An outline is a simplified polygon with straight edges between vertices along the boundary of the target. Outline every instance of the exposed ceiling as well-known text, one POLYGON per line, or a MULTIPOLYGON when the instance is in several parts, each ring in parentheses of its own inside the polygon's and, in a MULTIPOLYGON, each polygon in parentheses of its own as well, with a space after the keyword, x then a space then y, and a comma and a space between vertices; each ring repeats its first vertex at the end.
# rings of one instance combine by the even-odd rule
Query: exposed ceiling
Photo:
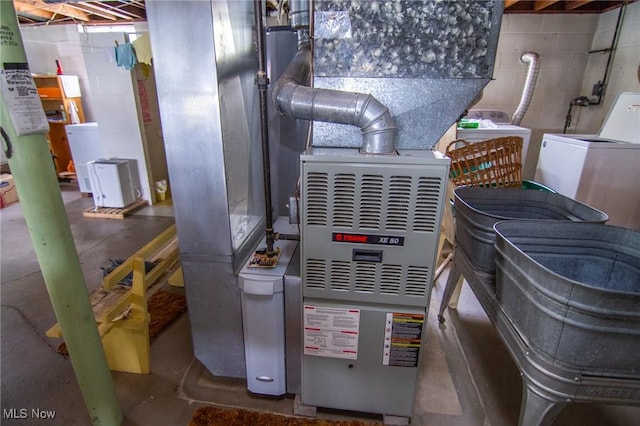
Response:
MULTIPOLYGON (((115 0, 93 1, 67 0, 14 0, 20 24, 25 25, 73 24, 120 24, 146 20, 145 0, 115 0)), ((601 13, 618 7, 626 3, 630 3, 637 0, 624 1, 608 0, 504 0, 505 13, 601 13)), ((273 4, 274 0, 269 0, 267 4, 273 4)))
POLYGON ((504 0, 504 7, 505 13, 594 13, 599 14, 619 7, 624 4, 633 2, 637 0, 624 1, 610 0, 504 0))
POLYGON ((90 1, 66 0, 13 0, 20 25, 77 24, 123 24, 146 20, 145 0, 90 1))

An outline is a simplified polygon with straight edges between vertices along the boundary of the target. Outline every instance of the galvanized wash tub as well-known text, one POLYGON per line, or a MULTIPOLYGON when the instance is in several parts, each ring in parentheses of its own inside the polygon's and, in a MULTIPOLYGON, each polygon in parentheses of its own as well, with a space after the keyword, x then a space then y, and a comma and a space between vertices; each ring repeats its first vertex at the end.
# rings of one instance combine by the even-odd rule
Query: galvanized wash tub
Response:
POLYGON ((555 365, 579 369, 593 375, 634 378, 640 378, 640 281, 640 232, 612 226, 570 222, 556 222, 506 221, 495 224, 496 238, 496 297, 513 326, 531 349, 546 357, 555 365))
POLYGON ((471 262, 475 270, 487 280, 492 282, 495 271, 495 235, 493 227, 497 221, 521 219, 541 221, 574 221, 604 223, 609 219, 606 214, 560 194, 540 190, 472 187, 459 187, 454 190, 455 223, 457 250, 462 250, 471 262))

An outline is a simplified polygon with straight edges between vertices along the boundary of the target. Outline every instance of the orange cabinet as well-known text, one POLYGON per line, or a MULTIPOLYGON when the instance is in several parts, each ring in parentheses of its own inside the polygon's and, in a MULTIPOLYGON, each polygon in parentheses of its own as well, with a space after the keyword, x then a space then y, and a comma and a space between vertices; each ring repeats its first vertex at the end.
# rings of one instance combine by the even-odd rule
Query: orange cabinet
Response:
POLYGON ((81 123, 85 121, 78 77, 71 75, 60 75, 58 76, 34 76, 34 80, 46 115, 50 126, 48 138, 57 173, 65 172, 72 158, 65 127, 66 124, 81 123))

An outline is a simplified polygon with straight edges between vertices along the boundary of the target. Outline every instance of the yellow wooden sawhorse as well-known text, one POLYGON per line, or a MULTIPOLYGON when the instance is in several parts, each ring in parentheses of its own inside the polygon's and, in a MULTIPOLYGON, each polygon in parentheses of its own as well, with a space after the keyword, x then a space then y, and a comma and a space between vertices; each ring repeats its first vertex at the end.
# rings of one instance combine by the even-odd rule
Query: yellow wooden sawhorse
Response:
MULTIPOLYGON (((93 292, 89 296, 107 360, 110 370, 146 374, 150 372, 150 353, 149 330, 150 315, 147 309, 148 290, 173 268, 169 281, 173 285, 183 284, 181 267, 174 268, 179 256, 176 226, 172 225, 103 278, 102 287, 93 292), (125 278, 132 273, 132 286, 128 287, 118 284, 125 278), (147 273, 145 269, 145 262, 155 262, 156 266, 147 273)), ((46 332, 47 337, 58 338, 63 336, 63 331, 57 323, 46 332)))

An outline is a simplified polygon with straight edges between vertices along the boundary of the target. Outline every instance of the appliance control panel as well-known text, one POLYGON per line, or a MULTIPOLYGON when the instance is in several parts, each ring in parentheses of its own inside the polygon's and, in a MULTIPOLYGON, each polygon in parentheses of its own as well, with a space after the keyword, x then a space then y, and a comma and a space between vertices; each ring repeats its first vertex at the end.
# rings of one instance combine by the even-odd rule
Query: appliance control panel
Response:
POLYGON ((471 119, 479 119, 477 120, 487 119, 492 121, 495 123, 509 123, 510 119, 509 114, 504 111, 497 110, 481 109, 471 109, 464 118, 471 119))

